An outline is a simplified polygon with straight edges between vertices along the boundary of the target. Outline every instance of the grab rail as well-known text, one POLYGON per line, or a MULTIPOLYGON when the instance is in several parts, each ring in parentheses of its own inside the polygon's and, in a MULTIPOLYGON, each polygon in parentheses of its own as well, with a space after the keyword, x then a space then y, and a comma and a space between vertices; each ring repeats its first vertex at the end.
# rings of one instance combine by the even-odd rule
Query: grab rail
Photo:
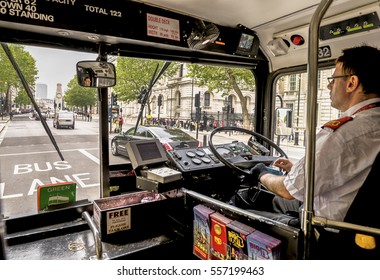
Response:
POLYGON ((95 240, 96 258, 100 261, 103 257, 102 243, 101 241, 100 234, 93 221, 90 215, 87 211, 83 211, 85 212, 82 212, 82 217, 88 224, 93 234, 95 240))
POLYGON ((314 189, 315 153, 316 135, 315 137, 316 125, 315 119, 317 108, 318 86, 318 63, 319 27, 323 16, 333 0, 322 0, 312 18, 309 29, 308 67, 308 87, 307 104, 308 108, 307 113, 306 138, 305 171, 305 190, 304 209, 303 209, 301 225, 305 236, 304 253, 304 258, 307 259, 309 258, 310 243, 312 231, 313 203, 314 189))

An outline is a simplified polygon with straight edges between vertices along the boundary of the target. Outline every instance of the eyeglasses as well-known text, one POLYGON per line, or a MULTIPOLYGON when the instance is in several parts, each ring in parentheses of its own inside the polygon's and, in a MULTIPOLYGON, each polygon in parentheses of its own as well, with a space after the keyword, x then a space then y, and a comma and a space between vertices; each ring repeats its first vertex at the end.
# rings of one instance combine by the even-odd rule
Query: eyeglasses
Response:
POLYGON ((340 78, 344 78, 348 77, 353 76, 352 73, 351 75, 347 75, 333 76, 327 78, 329 84, 334 83, 335 81, 335 79, 340 78))

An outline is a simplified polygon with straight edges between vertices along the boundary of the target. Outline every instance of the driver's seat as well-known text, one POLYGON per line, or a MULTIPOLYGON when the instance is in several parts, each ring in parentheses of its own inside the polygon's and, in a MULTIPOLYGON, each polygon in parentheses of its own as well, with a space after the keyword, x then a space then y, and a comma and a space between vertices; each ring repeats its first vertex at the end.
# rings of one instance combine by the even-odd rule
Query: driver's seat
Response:
MULTIPOLYGON (((321 229, 315 228, 320 234, 315 250, 317 253, 314 257, 318 259, 376 259, 380 260, 380 235, 368 236, 360 236, 357 232, 345 230, 341 230, 338 234, 321 229), (371 249, 366 249, 362 247, 375 247, 371 249)), ((378 205, 380 196, 379 177, 378 173, 380 170, 380 152, 376 158, 373 164, 370 172, 362 186, 359 190, 353 202, 348 211, 344 221, 350 223, 377 228, 380 228, 380 217, 379 219, 380 210, 378 205)))

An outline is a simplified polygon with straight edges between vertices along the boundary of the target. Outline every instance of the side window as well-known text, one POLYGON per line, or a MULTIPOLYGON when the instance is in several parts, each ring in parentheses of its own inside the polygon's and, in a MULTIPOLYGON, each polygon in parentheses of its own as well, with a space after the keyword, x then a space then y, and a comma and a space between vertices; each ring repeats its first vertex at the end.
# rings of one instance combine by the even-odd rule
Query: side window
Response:
POLYGON ((209 107, 210 105, 210 94, 209 92, 205 92, 204 95, 204 106, 209 107))
POLYGON ((143 128, 139 127, 136 132, 136 136, 142 137, 146 137, 146 130, 143 128))
POLYGON ((150 138, 154 138, 154 136, 148 131, 146 131, 145 136, 146 137, 150 138))
MULTIPOLYGON (((296 160, 302 157, 305 152, 305 136, 307 117, 307 98, 308 84, 307 82, 308 76, 306 72, 304 73, 294 73, 281 76, 276 80, 275 93, 276 99, 275 108, 284 107, 292 110, 292 129, 290 135, 282 136, 275 136, 275 140, 288 154, 291 159, 296 160), (293 150, 297 147, 297 151, 293 150)), ((339 118, 340 112, 332 107, 331 108, 330 91, 327 87, 327 80, 325 77, 331 76, 333 69, 323 69, 318 72, 318 82, 317 117, 317 123, 316 127, 317 132, 321 126, 328 121, 339 118)))
POLYGON ((133 136, 133 134, 134 128, 127 130, 125 133, 126 136, 133 136))

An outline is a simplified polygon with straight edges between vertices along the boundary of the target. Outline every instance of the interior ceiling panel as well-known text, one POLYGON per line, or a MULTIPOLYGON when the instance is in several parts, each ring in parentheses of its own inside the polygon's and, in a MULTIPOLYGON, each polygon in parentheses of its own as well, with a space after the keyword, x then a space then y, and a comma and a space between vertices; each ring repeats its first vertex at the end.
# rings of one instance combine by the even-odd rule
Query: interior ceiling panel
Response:
POLYGON ((190 15, 214 22, 214 23, 226 26, 233 27, 240 23, 250 28, 257 26, 286 14, 292 13, 293 11, 306 9, 318 4, 319 0, 310 0, 294 1, 290 6, 289 1, 277 0, 264 1, 262 0, 240 0, 236 1, 226 0, 189 0, 185 1, 171 0, 144 0, 139 2, 149 3, 154 5, 167 7, 173 10, 183 12, 190 15), (272 8, 276 6, 276 10, 272 8))
MULTIPOLYGON (((141 2, 167 8, 175 11, 179 11, 192 16, 211 21, 217 24, 231 27, 235 27, 238 23, 250 28, 254 28, 270 22, 276 19, 281 18, 285 15, 290 15, 297 12, 310 9, 314 10, 321 1, 317 0, 288 1, 280 0, 240 0, 236 1, 228 0, 188 0, 184 1, 172 0, 141 0, 136 2, 141 2)), ((333 12, 334 6, 344 6, 348 9, 349 8, 359 7, 377 1, 361 0, 334 0, 330 12, 333 12)), ((297 23, 293 22, 295 26, 306 23, 305 22, 297 23)))
MULTIPOLYGON (((225 0, 189 0, 185 1, 171 0, 142 0, 141 2, 157 6, 164 6, 172 10, 177 11, 221 25, 231 27, 241 24, 255 31, 260 39, 260 47, 269 57, 272 70, 306 63, 307 59, 308 31, 308 26, 316 9, 321 1, 317 0, 308 0, 296 1, 290 0, 286 1, 282 0, 241 0, 237 1, 225 0), (294 34, 300 33, 306 42, 301 46, 291 45, 288 54, 274 57, 268 50, 267 44, 279 36, 285 39, 294 34)), ((354 16, 358 16, 359 14, 344 15, 346 11, 353 10, 360 7, 369 6, 371 11, 379 11, 380 0, 335 0, 331 4, 322 21, 322 25, 331 18, 337 21, 354 16)), ((377 41, 378 29, 361 36, 352 36, 319 42, 323 45, 329 44, 331 48, 332 58, 336 57, 344 47, 361 44, 361 41, 371 44, 377 41)))
MULTIPOLYGON (((97 50, 99 41, 108 48, 109 52, 114 54, 122 51, 124 55, 142 55, 159 53, 161 59, 170 53, 166 49, 171 49, 170 55, 193 62, 211 53, 218 56, 212 59, 212 63, 218 60, 221 55, 227 54, 231 61, 252 65, 253 60, 262 61, 268 58, 271 70, 307 63, 308 26, 320 0, 237 0, 120 0, 116 1, 94 0, 85 0, 96 6, 102 5, 110 10, 122 11, 123 16, 110 16, 99 25, 103 14, 80 9, 74 9, 67 5, 63 5, 60 10, 54 9, 55 2, 40 2, 39 10, 41 14, 54 15, 54 21, 46 21, 32 22, 32 18, 23 18, 5 14, 0 21, 0 28, 6 30, 0 34, 4 41, 14 41, 42 45, 50 45, 54 44, 58 47, 77 47, 79 41, 83 49, 90 51, 97 50), (147 18, 144 13, 150 13, 172 19, 180 25, 177 38, 155 36, 147 32, 147 18), (199 19, 219 25, 220 37, 197 54, 199 43, 203 44, 208 40, 200 41, 197 32, 192 32, 199 19), (237 53, 242 31, 249 31, 243 27, 253 30, 259 38, 247 53, 237 53), (291 39, 293 35, 301 36, 303 44, 295 44, 291 39), (19 30, 12 33, 13 38, 9 38, 7 29, 19 30), (272 53, 275 48, 281 49, 283 53, 272 53), (188 39, 194 34, 194 41, 190 45, 188 39), (70 21, 67 21, 67 14, 71 15, 70 21), (258 48, 262 50, 256 58, 258 48), (141 53, 142 46, 147 48, 141 53), (274 42, 282 43, 279 47, 274 42), (280 47, 287 42, 287 47, 280 47)), ((380 14, 380 0, 334 0, 322 21, 322 25, 331 21, 337 22, 360 16, 363 12, 380 14), (350 14, 344 13, 350 10, 350 14)), ((337 36, 328 40, 321 40, 320 45, 331 48, 330 56, 321 58, 325 60, 331 60, 338 55, 343 47, 365 43, 377 45, 380 27, 359 35, 351 33, 351 36, 337 36)), ((215 36, 216 32, 204 37, 215 36)))

